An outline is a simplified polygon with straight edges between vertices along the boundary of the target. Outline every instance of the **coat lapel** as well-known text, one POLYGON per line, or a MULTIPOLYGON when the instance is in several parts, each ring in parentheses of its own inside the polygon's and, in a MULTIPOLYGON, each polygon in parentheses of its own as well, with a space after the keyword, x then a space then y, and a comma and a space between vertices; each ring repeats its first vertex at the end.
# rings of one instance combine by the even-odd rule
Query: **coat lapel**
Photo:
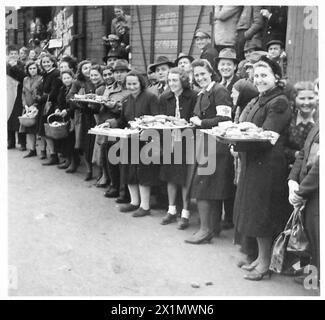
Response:
POLYGON ((280 93, 281 89, 277 87, 276 87, 264 95, 260 96, 256 101, 254 106, 248 115, 246 121, 251 121, 252 123, 252 120, 259 109, 264 107, 268 102, 274 98, 279 96, 279 91, 280 93))
POLYGON ((254 122, 252 121, 257 111, 259 110, 260 106, 259 99, 257 99, 254 104, 254 105, 248 114, 245 120, 243 121, 254 122))
POLYGON ((318 125, 314 125, 316 126, 311 130, 313 130, 312 134, 310 138, 310 143, 308 145, 308 150, 307 155, 308 153, 307 157, 304 158, 308 159, 312 145, 315 139, 315 138, 319 133, 319 127, 318 125))

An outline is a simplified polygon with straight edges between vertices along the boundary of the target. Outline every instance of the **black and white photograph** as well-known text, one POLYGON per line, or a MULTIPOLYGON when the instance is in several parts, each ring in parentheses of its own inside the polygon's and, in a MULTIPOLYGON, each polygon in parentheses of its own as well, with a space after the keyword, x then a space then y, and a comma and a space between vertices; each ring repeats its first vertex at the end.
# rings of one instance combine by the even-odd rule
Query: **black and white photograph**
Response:
POLYGON ((320 298, 321 275, 319 175, 320 157, 319 132, 320 123, 319 94, 320 7, 315 3, 287 2, 285 6, 273 6, 257 3, 206 2, 133 3, 125 1, 117 2, 46 2, 8 1, 4 4, 2 66, 6 62, 5 99, 7 118, 2 113, 3 141, 7 136, 7 150, 3 144, 6 225, 7 257, 8 278, 7 294, 9 298, 56 297, 157 298, 210 298, 244 297, 249 299, 277 297, 320 298))

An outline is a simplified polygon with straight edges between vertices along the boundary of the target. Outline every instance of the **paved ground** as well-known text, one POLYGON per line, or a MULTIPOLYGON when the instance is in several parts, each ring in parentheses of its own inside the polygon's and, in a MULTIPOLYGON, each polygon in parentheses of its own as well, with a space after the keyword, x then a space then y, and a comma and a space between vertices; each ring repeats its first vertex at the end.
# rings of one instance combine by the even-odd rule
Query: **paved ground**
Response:
POLYGON ((12 269, 18 272, 17 286, 9 290, 11 296, 177 296, 227 296, 316 295, 318 292, 308 291, 293 282, 292 278, 276 275, 269 279, 258 282, 251 282, 243 279, 244 272, 235 266, 237 249, 232 243, 232 231, 224 232, 210 244, 195 246, 184 243, 184 239, 196 230, 198 222, 197 214, 192 216, 192 225, 190 229, 183 231, 176 230, 176 224, 165 226, 159 224, 164 212, 154 211, 151 217, 133 218, 130 214, 120 213, 114 201, 103 197, 103 190, 95 187, 93 182, 83 182, 82 168, 75 175, 69 175, 54 167, 44 167, 37 158, 22 159, 22 152, 11 149, 8 153, 9 205, 9 263, 12 269), (200 288, 191 288, 192 281, 200 284, 200 288), (211 281, 214 285, 206 286, 205 281, 211 281))

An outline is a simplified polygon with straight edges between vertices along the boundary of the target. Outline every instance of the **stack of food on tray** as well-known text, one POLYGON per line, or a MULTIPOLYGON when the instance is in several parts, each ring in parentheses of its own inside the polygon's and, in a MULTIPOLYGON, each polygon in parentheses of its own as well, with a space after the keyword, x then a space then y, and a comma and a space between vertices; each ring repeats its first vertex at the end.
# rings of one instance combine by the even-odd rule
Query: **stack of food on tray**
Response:
POLYGON ((130 136, 134 134, 138 134, 140 132, 136 129, 131 129, 127 128, 123 129, 117 128, 110 128, 110 124, 105 122, 92 128, 88 131, 89 134, 102 135, 116 137, 125 138, 130 136))
POLYGON ((138 118, 137 118, 133 121, 128 122, 130 123, 131 128, 148 129, 179 129, 191 127, 193 126, 184 119, 179 119, 173 116, 161 115, 152 116, 150 115, 145 115, 138 118))
POLYGON ((106 97, 97 95, 92 93, 87 94, 81 95, 75 94, 74 97, 73 101, 81 102, 94 103, 107 103, 108 101, 108 99, 106 97))
POLYGON ((270 141, 273 145, 278 140, 279 134, 273 131, 265 130, 256 126, 254 123, 248 122, 244 122, 236 124, 230 121, 226 121, 224 122, 220 122, 218 126, 211 129, 205 130, 201 130, 206 133, 214 136, 222 142, 229 143, 237 142, 242 141, 252 142, 265 141, 270 141))

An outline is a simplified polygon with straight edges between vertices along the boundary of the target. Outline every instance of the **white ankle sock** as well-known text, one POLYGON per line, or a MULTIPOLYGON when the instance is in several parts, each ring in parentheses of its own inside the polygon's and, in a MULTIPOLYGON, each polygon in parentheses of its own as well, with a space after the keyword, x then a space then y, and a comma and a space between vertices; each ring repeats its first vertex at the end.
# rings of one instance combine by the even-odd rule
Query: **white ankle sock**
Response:
POLYGON ((190 215, 190 211, 185 209, 182 209, 181 216, 183 218, 189 219, 190 215))
POLYGON ((168 209, 168 213, 172 215, 176 215, 177 214, 176 207, 175 205, 171 205, 173 206, 169 206, 168 209))

